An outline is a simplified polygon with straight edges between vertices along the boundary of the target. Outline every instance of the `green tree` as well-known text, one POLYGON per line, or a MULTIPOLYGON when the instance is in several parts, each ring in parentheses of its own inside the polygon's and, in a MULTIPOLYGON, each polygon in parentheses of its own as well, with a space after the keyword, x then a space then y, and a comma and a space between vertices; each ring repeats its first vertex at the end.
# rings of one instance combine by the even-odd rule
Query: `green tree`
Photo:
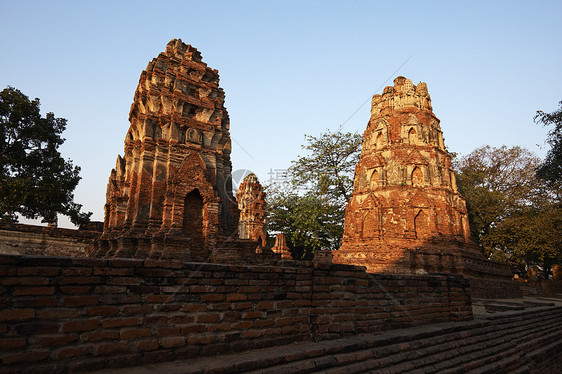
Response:
POLYGON ((273 233, 280 232, 284 233, 295 258, 304 259, 309 259, 315 250, 329 248, 334 249, 338 247, 342 232, 342 224, 344 217, 341 205, 332 203, 325 196, 321 196, 309 191, 303 194, 296 193, 291 190, 280 187, 269 187, 268 192, 268 230, 273 233))
POLYGON ((352 194, 354 170, 360 155, 362 138, 360 134, 328 131, 317 137, 305 135, 306 144, 301 147, 309 153, 305 156, 299 156, 291 165, 287 172, 288 183, 281 185, 269 186, 268 191, 268 229, 271 233, 279 232, 285 233, 288 243, 297 257, 309 257, 317 249, 335 249, 339 247, 343 229, 346 204, 352 194))
POLYGON ((457 179, 460 192, 466 199, 472 236, 483 249, 484 254, 489 258, 509 262, 515 265, 524 264, 528 265, 537 264, 548 269, 553 261, 560 256, 560 239, 561 229, 560 210, 553 198, 558 194, 554 190, 536 176, 536 169, 540 163, 540 159, 527 149, 518 146, 510 148, 505 147, 495 148, 485 146, 456 161, 457 179))
POLYGON ((91 213, 81 213, 81 205, 73 202, 73 192, 80 179, 79 174, 80 168, 73 165, 71 160, 65 161, 61 156, 57 148, 66 140, 60 136, 66 127, 66 118, 55 118, 54 113, 48 113, 45 117, 41 117, 39 99, 31 100, 19 90, 8 86, 0 94, 0 221, 17 222, 17 213, 27 218, 35 219, 41 217, 44 222, 54 222, 58 213, 69 216, 74 225, 87 222, 91 213))
POLYGON ((305 135, 306 144, 300 147, 310 153, 306 156, 299 156, 297 160, 293 161, 289 170, 289 175, 293 184, 297 186, 305 186, 310 185, 315 192, 327 197, 334 202, 346 203, 350 198, 353 190, 354 169, 359 160, 361 150, 362 136, 357 133, 330 132, 329 130, 317 137, 305 135))
POLYGON ((551 148, 548 152, 544 161, 537 170, 537 176, 552 185, 556 183, 558 184, 562 183, 562 101, 558 104, 560 105, 559 109, 551 113, 546 113, 542 111, 537 111, 534 121, 545 126, 549 126, 554 125, 554 128, 549 131, 547 141, 551 148))
POLYGON ((498 253, 503 256, 504 260, 514 265, 538 265, 544 269, 546 274, 550 271, 552 264, 562 261, 562 211, 560 204, 544 201, 540 204, 522 207, 511 215, 503 220, 497 228, 497 237, 501 239, 502 251, 498 253))

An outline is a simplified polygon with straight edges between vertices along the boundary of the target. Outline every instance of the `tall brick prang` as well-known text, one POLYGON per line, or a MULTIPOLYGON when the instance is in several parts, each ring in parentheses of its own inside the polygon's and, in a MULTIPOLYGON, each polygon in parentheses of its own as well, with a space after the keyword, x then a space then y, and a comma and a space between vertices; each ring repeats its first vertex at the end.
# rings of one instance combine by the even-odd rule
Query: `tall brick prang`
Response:
POLYGON ((421 82, 416 87, 409 78, 399 77, 394 80, 394 87, 387 86, 381 95, 375 95, 372 100, 371 118, 364 134, 361 157, 355 171, 354 190, 346 209, 345 226, 341 249, 334 252, 334 262, 367 266, 369 272, 419 273, 442 272, 500 276, 503 280, 511 278, 509 268, 486 260, 471 241, 465 200, 458 191, 450 156, 445 147, 439 119, 434 115, 426 83, 421 82))
POLYGON ((219 84, 219 73, 202 62, 201 54, 194 48, 177 38, 168 43, 166 50, 150 62, 141 75, 129 116, 130 126, 125 139, 124 157, 118 156, 116 166, 111 172, 107 189, 103 238, 91 254, 106 256, 169 258, 180 258, 198 261, 208 259, 221 240, 221 236, 236 235, 238 212, 232 195, 231 180, 229 117, 224 105, 225 95, 219 84))
POLYGON ((239 237, 242 239, 250 239, 258 242, 258 250, 261 251, 266 245, 267 236, 264 229, 265 223, 265 199, 266 195, 256 175, 251 173, 244 178, 236 194, 238 205, 240 212, 238 228, 239 237))

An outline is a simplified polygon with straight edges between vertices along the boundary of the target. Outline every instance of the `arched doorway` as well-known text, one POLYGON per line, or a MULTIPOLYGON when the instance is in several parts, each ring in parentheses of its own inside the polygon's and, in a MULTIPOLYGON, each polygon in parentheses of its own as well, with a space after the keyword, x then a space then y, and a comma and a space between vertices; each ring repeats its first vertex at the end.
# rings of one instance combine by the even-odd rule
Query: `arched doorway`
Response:
POLYGON ((416 138, 417 138, 416 131, 413 129, 415 128, 411 128, 408 133, 408 142, 410 145, 414 145, 417 143, 416 138))
POLYGON ((423 185, 424 179, 423 173, 421 169, 420 168, 416 166, 412 172, 412 186, 415 187, 420 187, 423 185))
POLYGON ((203 219, 202 215, 203 205, 203 199, 197 188, 186 195, 184 203, 183 222, 183 231, 185 235, 193 239, 194 245, 203 246, 203 219))
POLYGON ((371 179, 370 184, 372 188, 378 187, 377 186, 379 182, 379 174, 377 170, 374 170, 371 176, 371 179))
POLYGON ((383 144, 383 134, 381 133, 380 132, 376 138, 376 144, 375 142, 376 149, 378 149, 382 148, 383 144))
POLYGON ((378 236, 378 220, 377 215, 375 209, 377 209, 373 207, 368 210, 363 219, 362 225, 362 230, 363 238, 373 238, 378 236))
POLYGON ((420 210, 414 219, 414 225, 417 238, 426 238, 431 236, 429 217, 427 213, 422 210, 420 210))

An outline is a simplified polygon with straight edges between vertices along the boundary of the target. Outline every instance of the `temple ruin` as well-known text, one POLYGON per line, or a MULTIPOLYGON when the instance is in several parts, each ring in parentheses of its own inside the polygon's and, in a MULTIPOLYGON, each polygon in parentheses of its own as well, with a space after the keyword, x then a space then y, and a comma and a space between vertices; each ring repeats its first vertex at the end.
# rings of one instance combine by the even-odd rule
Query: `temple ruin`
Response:
POLYGON ((107 189, 105 210, 104 233, 90 254, 100 256, 174 258, 209 262, 215 255, 217 246, 235 236, 238 222, 238 211, 232 194, 230 153, 229 116, 224 105, 225 95, 219 84, 219 73, 203 63, 200 52, 178 39, 168 42, 166 50, 150 62, 141 75, 129 116, 130 126, 125 138, 124 157, 118 156, 116 166, 111 172, 107 189))
POLYGON ((262 251, 266 246, 267 235, 264 229, 265 225, 265 199, 266 195, 256 175, 251 173, 244 178, 236 194, 238 205, 240 211, 238 229, 238 234, 241 239, 249 239, 258 242, 258 251, 262 251))
POLYGON ((416 87, 409 78, 399 77, 394 80, 394 87, 387 86, 381 95, 375 95, 372 100, 371 117, 364 135, 360 160, 355 170, 354 191, 346 209, 345 226, 341 249, 334 252, 334 262, 366 266, 369 272, 418 273, 440 272, 491 277, 504 281, 509 281, 511 274, 508 266, 487 261, 470 239, 470 232, 465 201, 458 191, 450 155, 445 147, 439 119, 434 115, 426 83, 421 82, 416 87))
MULTIPOLYGON (((398 77, 393 85, 374 97, 371 119, 365 132, 362 155, 356 169, 354 191, 347 208, 342 249, 317 251, 313 261, 293 261, 283 233, 278 233, 270 253, 256 253, 256 246, 265 244, 264 219, 265 194, 255 175, 246 176, 235 198, 232 194, 229 125, 217 71, 206 67, 196 49, 174 39, 142 74, 131 110, 124 157, 119 157, 108 183, 103 234, 99 232, 0 224, 0 315, 0 373, 152 372, 227 373, 253 372, 288 373, 317 372, 433 372, 558 373, 562 371, 562 307, 546 302, 478 300, 473 297, 514 297, 516 285, 509 282, 509 267, 486 260, 470 240, 465 203, 457 190, 450 157, 444 145, 438 118, 433 114, 426 85, 398 77)), ((560 295, 561 282, 549 284, 551 295, 560 295)))

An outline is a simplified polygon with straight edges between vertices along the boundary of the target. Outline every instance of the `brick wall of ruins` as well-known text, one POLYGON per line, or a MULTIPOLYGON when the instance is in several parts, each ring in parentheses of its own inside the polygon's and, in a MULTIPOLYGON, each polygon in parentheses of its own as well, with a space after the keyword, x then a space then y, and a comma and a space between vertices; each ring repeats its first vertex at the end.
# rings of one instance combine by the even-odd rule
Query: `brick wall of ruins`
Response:
POLYGON ((0 257, 0 352, 1 372, 24 368, 42 370, 66 368, 70 371, 133 365, 244 350, 303 340, 330 338, 350 334, 443 321, 467 320, 473 318, 467 281, 458 276, 370 275, 361 268, 352 266, 287 262, 282 266, 236 266, 153 260, 6 256, 0 257))
POLYGON ((96 231, 67 229, 21 224, 2 223, 0 226, 0 254, 36 255, 59 256, 66 256, 85 257, 87 248, 99 237, 101 233, 96 231))

